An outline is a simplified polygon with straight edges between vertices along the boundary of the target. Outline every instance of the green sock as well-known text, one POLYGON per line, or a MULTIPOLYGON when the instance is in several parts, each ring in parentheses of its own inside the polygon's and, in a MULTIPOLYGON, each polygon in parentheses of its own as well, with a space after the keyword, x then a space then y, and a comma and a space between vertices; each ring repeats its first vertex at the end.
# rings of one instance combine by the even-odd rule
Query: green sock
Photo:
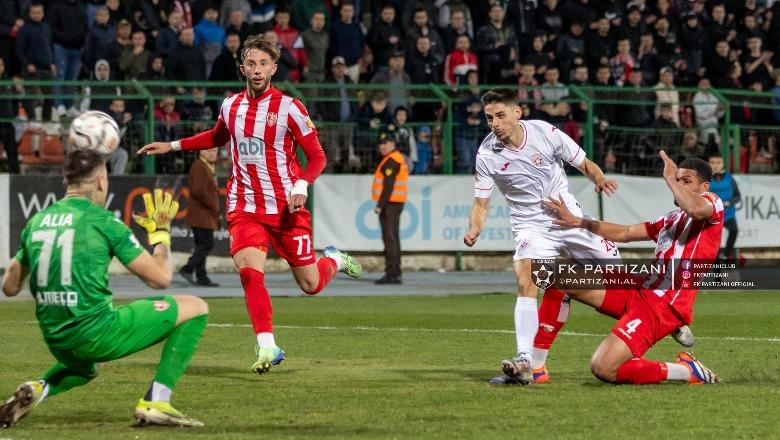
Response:
POLYGON ((47 396, 55 395, 59 393, 64 392, 76 387, 84 385, 91 381, 97 376, 94 363, 91 366, 91 371, 80 373, 70 369, 61 363, 57 362, 41 377, 48 384, 48 391, 47 396))
POLYGON ((176 384, 186 369, 193 355, 208 321, 208 315, 202 315, 185 322, 181 324, 172 331, 168 337, 164 346, 160 362, 154 380, 172 389, 176 384))

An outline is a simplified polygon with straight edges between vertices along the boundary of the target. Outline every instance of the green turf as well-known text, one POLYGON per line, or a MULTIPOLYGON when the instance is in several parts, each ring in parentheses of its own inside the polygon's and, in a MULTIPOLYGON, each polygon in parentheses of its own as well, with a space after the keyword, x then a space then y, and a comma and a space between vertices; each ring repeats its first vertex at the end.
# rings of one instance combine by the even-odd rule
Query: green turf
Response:
MULTIPOLYGON (((775 438, 780 437, 780 359, 779 294, 701 294, 697 302, 694 329, 698 338, 695 350, 704 363, 720 374, 724 383, 718 386, 691 386, 672 384, 649 386, 615 386, 600 383, 589 374, 588 357, 612 323, 581 304, 573 307, 567 333, 560 336, 549 358, 552 382, 544 386, 493 388, 484 381, 498 373, 499 360, 513 353, 512 312, 515 299, 510 295, 435 297, 343 297, 279 298, 274 300, 277 342, 287 351, 287 360, 263 377, 248 373, 253 360, 253 338, 241 299, 212 299, 210 323, 228 325, 209 327, 191 366, 175 392, 174 405, 207 423, 199 430, 132 427, 133 404, 144 393, 159 356, 159 347, 107 365, 94 383, 47 400, 17 427, 0 431, 0 439, 74 439, 265 438, 269 439, 422 438, 506 439, 589 438, 775 438)), ((52 361, 33 322, 32 302, 5 302, 0 304, 0 392, 9 394, 18 383, 42 373, 52 361)), ((648 356, 670 361, 680 348, 671 340, 664 340, 648 356)))

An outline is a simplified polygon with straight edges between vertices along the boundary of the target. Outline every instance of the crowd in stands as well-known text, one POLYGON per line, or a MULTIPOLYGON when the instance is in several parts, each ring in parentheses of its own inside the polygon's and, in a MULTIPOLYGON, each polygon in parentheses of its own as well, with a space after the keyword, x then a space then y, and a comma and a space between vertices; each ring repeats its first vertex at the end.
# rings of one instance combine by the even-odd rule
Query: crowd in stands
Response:
MULTIPOLYGON (((414 173, 434 173, 441 167, 441 123, 446 108, 434 100, 417 99, 409 85, 435 83, 459 87, 453 136, 456 172, 473 172, 476 146, 488 130, 479 100, 481 83, 517 86, 526 117, 544 119, 561 127, 579 142, 586 123, 594 123, 595 160, 608 170, 646 174, 658 173, 654 150, 668 147, 679 157, 705 156, 721 146, 719 123, 725 111, 710 87, 777 92, 780 104, 780 71, 774 68, 780 43, 780 0, 288 0, 0 0, 0 78, 192 81, 240 81, 239 61, 241 44, 249 35, 263 34, 280 47, 279 69, 272 80, 327 84, 306 102, 314 119, 324 122, 320 131, 329 159, 328 172, 363 172, 373 167, 375 142, 381 132, 395 136, 414 173), (573 101, 568 85, 615 86, 627 91, 618 97, 650 102, 641 105, 597 104, 590 122, 583 106, 573 101), (389 84, 387 91, 358 91, 349 84, 389 84), (612 127, 657 129, 653 135, 612 127), (678 87, 697 87, 697 93, 682 94, 678 87), (651 93, 639 87, 655 87, 651 93)), ((154 108, 158 140, 172 140, 212 121, 219 102, 203 101, 204 89, 186 90, 172 82, 154 108), (182 120, 197 122, 181 127, 182 120)), ((121 89, 108 86, 87 88, 80 102, 62 98, 20 104, 28 116, 46 121, 88 109, 111 112, 123 126, 146 114, 145 101, 124 102, 121 89), (116 93, 116 99, 88 97, 116 93)), ((761 132, 746 133, 744 171, 771 172, 777 168, 774 135, 761 132)), ((747 125, 773 125, 780 122, 780 111, 756 111, 747 105, 731 108, 731 121, 747 125)), ((0 100, 0 118, 17 115, 9 100, 0 100)), ((161 160, 157 171, 170 172, 182 168, 161 160)), ((7 146, 9 124, 1 123, 0 140, 7 146)), ((55 87, 42 93, 70 93, 65 87, 55 87)), ((604 92, 593 98, 616 98, 615 92, 604 92)))

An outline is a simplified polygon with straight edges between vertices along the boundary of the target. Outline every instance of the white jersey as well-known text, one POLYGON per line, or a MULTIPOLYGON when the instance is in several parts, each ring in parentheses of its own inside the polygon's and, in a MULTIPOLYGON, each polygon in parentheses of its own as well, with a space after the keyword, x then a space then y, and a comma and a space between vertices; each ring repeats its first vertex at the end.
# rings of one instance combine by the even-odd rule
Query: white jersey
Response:
POLYGON ((479 148, 476 159, 475 190, 475 198, 489 198, 495 185, 505 198, 509 207, 512 229, 516 232, 522 229, 541 229, 558 228, 551 223, 556 218, 554 213, 541 204, 546 199, 562 197, 571 211, 578 216, 582 215, 579 205, 569 190, 568 182, 563 166, 563 160, 576 167, 584 161, 586 154, 570 137, 549 123, 538 120, 519 121, 524 134, 523 143, 518 149, 507 149, 492 132, 485 138, 479 148))

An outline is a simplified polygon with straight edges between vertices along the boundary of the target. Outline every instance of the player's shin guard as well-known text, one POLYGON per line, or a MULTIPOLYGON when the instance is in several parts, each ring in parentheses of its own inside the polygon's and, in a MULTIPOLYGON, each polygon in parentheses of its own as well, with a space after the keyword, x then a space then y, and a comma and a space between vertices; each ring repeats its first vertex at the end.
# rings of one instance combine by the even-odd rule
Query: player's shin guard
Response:
POLYGON ((48 387, 46 396, 52 396, 86 384, 93 380, 97 375, 95 368, 90 372, 77 372, 70 369, 61 363, 57 362, 42 376, 42 380, 45 381, 48 387))
POLYGON ((185 322, 176 327, 170 334, 167 339, 163 348, 161 359, 155 377, 155 381, 166 386, 171 389, 176 385, 186 369, 197 347, 208 321, 208 315, 201 315, 185 322))
POLYGON ((272 333, 272 306, 269 294, 264 284, 264 273, 251 268, 242 268, 240 271, 240 276, 245 295, 245 300, 246 306, 255 334, 266 333, 272 333))
POLYGON ((656 384, 662 382, 666 377, 666 365, 663 363, 649 360, 642 358, 634 358, 624 363, 618 368, 615 383, 620 384, 628 383, 633 384, 656 384))
POLYGON ((534 342, 534 348, 546 350, 549 350, 559 332, 565 324, 568 318, 569 310, 569 297, 565 295, 563 291, 553 288, 548 288, 544 293, 538 313, 539 323, 539 327, 534 342))
POLYGON ((316 264, 319 274, 319 280, 317 285, 313 291, 304 293, 310 295, 315 295, 321 292, 325 287, 334 277, 338 269, 336 261, 329 257, 323 257, 318 259, 316 264))

